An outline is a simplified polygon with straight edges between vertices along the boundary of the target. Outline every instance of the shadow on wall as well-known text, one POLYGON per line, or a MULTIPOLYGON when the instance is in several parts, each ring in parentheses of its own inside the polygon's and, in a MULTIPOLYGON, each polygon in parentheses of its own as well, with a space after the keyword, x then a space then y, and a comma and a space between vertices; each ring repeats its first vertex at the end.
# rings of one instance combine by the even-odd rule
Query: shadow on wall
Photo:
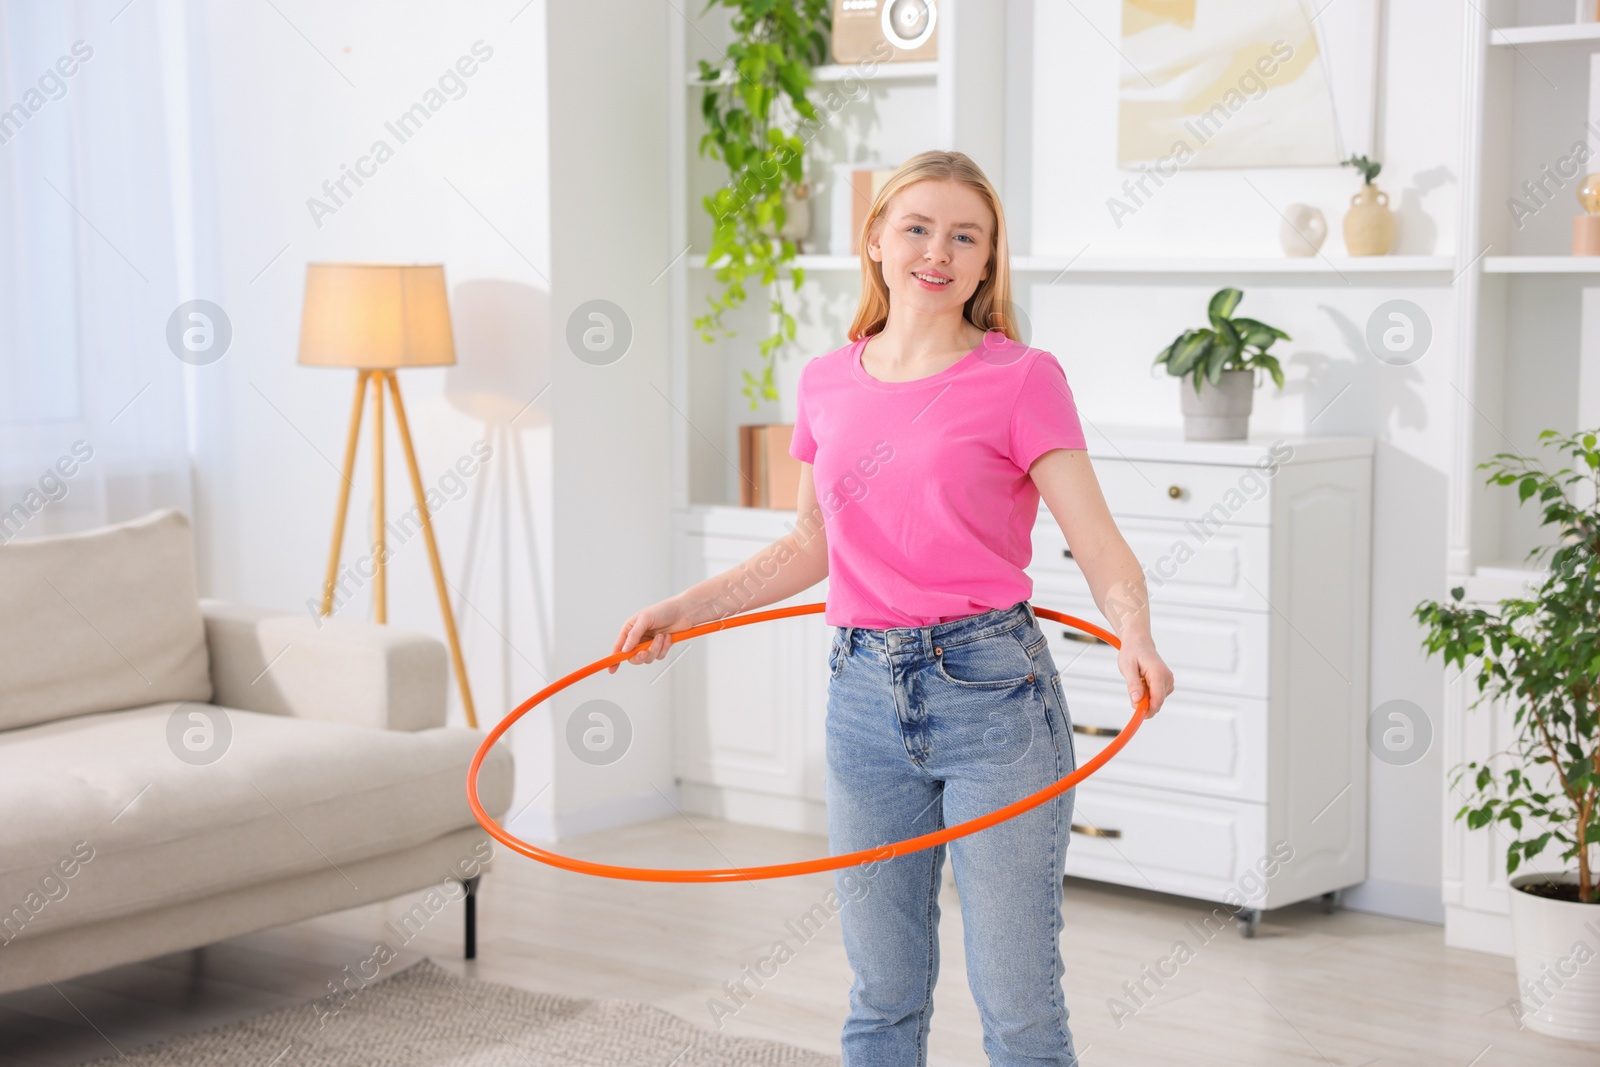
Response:
POLYGON ((1369 345, 1366 326, 1351 319, 1343 310, 1324 304, 1317 305, 1340 332, 1348 356, 1339 358, 1313 351, 1296 352, 1295 362, 1308 367, 1310 382, 1343 377, 1350 383, 1349 393, 1329 401, 1319 391, 1314 402, 1320 406, 1314 410, 1311 390, 1304 392, 1306 432, 1327 434, 1358 433, 1381 437, 1388 431, 1399 427, 1422 429, 1428 425, 1427 405, 1421 393, 1422 375, 1412 364, 1384 364, 1375 357, 1369 345))
POLYGON ((549 293, 528 285, 495 278, 462 282, 455 287, 451 303, 458 362, 446 372, 445 395, 453 407, 488 424, 513 424, 519 429, 548 424, 548 398, 538 394, 552 380, 549 353, 549 293))
POLYGON ((552 372, 549 342, 550 294, 533 286, 499 279, 479 279, 456 284, 451 300, 458 363, 447 370, 444 392, 447 403, 483 424, 481 439, 490 446, 492 476, 474 483, 465 557, 455 604, 456 617, 464 622, 476 615, 474 581, 484 572, 499 587, 489 599, 498 618, 486 621, 496 632, 490 643, 498 650, 496 675, 503 699, 515 695, 514 659, 549 664, 553 656, 542 561, 540 525, 535 518, 548 512, 548 497, 537 496, 548 488, 548 465, 530 468, 526 438, 530 430, 540 431, 535 453, 548 457, 552 372), (523 600, 513 592, 519 580, 528 581, 533 618, 529 625, 526 611, 513 610, 523 600), (539 645, 531 657, 519 650, 529 636, 539 645))
POLYGON ((1395 211, 1397 218, 1397 251, 1417 255, 1432 255, 1437 245, 1439 234, 1437 222, 1423 210, 1422 202, 1428 193, 1456 179, 1447 167, 1441 166, 1414 174, 1412 185, 1402 190, 1395 211))

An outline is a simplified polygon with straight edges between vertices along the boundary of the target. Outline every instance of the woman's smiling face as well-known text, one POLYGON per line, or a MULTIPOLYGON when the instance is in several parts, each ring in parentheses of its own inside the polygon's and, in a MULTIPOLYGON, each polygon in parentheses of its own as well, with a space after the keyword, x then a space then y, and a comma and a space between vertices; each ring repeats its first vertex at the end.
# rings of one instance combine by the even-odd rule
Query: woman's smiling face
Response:
POLYGON ((895 195, 883 213, 877 238, 868 243, 868 255, 880 263, 892 303, 930 313, 962 308, 987 274, 996 223, 984 197, 967 185, 952 180, 930 179, 914 183, 895 195))

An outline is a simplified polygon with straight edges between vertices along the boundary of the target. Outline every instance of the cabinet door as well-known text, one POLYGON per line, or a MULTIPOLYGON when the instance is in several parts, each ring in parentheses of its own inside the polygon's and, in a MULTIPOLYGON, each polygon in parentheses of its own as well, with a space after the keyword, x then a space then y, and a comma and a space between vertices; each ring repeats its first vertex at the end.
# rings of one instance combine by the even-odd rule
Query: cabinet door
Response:
MULTIPOLYGON (((822 794, 822 719, 817 704, 825 699, 826 657, 831 635, 819 614, 774 620, 703 635, 676 652, 665 669, 671 680, 676 718, 677 774, 688 781, 793 797, 822 794)), ((688 537, 683 570, 694 582, 737 566, 768 542, 743 538, 688 537)), ((819 585, 759 611, 823 600, 819 585)))

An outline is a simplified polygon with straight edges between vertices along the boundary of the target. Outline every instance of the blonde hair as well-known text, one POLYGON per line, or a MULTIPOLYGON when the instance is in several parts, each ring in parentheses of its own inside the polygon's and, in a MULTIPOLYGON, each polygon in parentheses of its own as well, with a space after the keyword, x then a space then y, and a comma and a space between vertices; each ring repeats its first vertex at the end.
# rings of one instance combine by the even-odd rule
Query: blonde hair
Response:
POLYGON ((881 264, 869 257, 867 241, 880 233, 888 204, 897 193, 923 180, 953 180, 976 190, 988 205, 996 221, 987 273, 965 305, 964 318, 982 330, 1001 330, 1011 341, 1023 341, 1013 313, 1009 267, 1009 248, 1004 214, 997 191, 978 165, 966 154, 956 151, 931 150, 916 155, 896 169, 880 189, 863 224, 860 239, 862 289, 857 311, 847 336, 852 341, 879 333, 886 323, 889 307, 889 290, 883 278, 881 264))

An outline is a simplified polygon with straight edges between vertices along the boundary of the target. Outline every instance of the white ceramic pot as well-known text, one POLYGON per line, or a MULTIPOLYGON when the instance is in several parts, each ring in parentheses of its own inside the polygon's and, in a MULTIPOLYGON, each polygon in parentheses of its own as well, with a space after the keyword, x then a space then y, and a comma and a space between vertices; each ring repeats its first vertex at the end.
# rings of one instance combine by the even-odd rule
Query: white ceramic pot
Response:
POLYGON ((1325 218, 1319 209, 1310 205, 1297 203, 1289 205, 1283 210, 1279 233, 1280 244, 1286 255, 1293 257, 1307 257, 1315 255, 1323 244, 1328 232, 1325 218))
POLYGON ((1252 409, 1255 372, 1247 370, 1228 370, 1223 372, 1217 386, 1205 381, 1197 395, 1191 379, 1186 376, 1180 381, 1181 408, 1184 418, 1184 436, 1186 440, 1241 440, 1247 437, 1248 417, 1252 409))
POLYGON ((1519 999, 1514 1009, 1522 1025, 1542 1034, 1575 1041, 1600 1042, 1600 903, 1585 904, 1542 897, 1520 890, 1523 884, 1551 881, 1577 884, 1577 872, 1554 874, 1532 872, 1511 877, 1510 908, 1519 999))

